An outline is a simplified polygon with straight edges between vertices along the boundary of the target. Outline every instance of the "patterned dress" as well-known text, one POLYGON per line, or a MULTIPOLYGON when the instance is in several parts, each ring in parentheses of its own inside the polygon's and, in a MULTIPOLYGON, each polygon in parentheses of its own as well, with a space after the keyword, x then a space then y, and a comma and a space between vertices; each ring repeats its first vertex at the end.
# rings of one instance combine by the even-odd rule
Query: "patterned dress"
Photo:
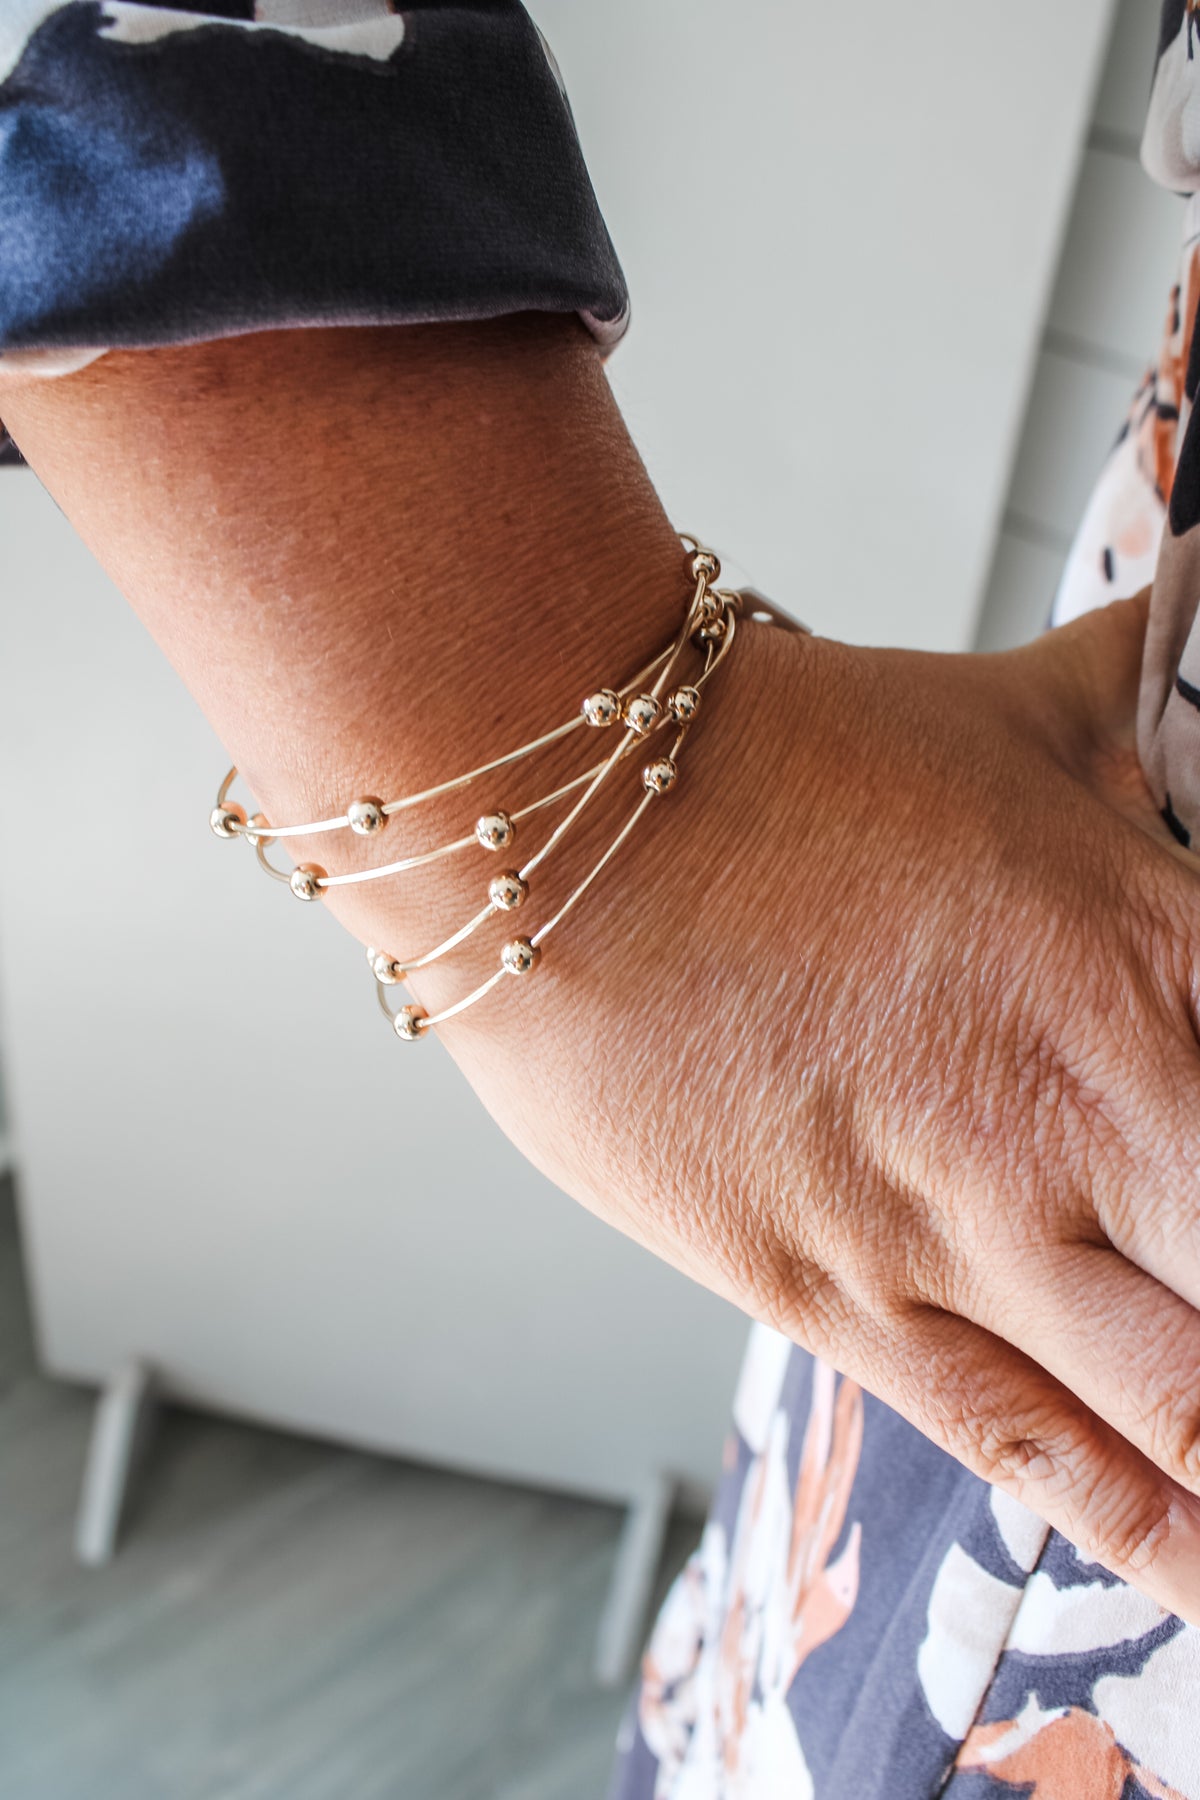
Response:
MULTIPOLYGON (((618 341, 629 315, 625 284, 594 198, 552 57, 517 1, 208 0, 205 9, 140 0, 0 0, 0 411, 5 370, 65 375, 117 345, 134 347, 278 327, 474 318, 533 308, 578 312, 605 351, 618 341)), ((612 1800, 1015 1800, 1200 1800, 1200 1635, 1091 1563, 1027 1510, 969 1474, 879 1402, 773 1333, 755 1327, 740 1380, 721 1482, 702 1538, 657 1621, 621 1737, 612 1800)), ((1159 358, 1142 383, 1082 525, 1056 609, 1061 619, 1154 582, 1139 722, 1141 757, 1166 821, 1185 844, 1200 830, 1200 427, 1190 421, 1200 370, 1200 196, 1187 203, 1182 264, 1159 358)), ((1200 0, 1165 0, 1143 157, 1150 175, 1189 196, 1200 192, 1200 0)))

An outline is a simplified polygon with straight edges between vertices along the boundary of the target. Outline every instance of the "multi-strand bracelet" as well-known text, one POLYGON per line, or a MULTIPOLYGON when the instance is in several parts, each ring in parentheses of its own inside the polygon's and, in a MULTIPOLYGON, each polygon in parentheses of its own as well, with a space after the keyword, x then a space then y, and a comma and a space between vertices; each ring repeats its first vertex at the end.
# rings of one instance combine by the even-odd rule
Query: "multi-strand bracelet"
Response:
MULTIPOLYGON (((490 879, 486 904, 433 948, 407 958, 368 948, 379 1003, 400 1039, 414 1041, 482 999, 507 975, 527 975, 537 965, 545 941, 588 890, 636 826, 649 805, 676 785, 679 754, 700 708, 703 691, 731 649, 746 595, 716 587, 720 561, 693 539, 684 538, 693 590, 682 625, 670 643, 622 684, 589 692, 574 716, 519 747, 433 787, 386 802, 372 796, 357 798, 336 817, 278 826, 228 798, 238 770, 231 768, 222 783, 210 819, 211 830, 222 839, 246 838, 266 872, 304 902, 316 901, 332 888, 400 875, 476 846, 494 854, 510 848, 523 821, 576 796, 568 810, 528 859, 490 879), (619 741, 601 760, 539 798, 511 811, 500 808, 478 817, 472 831, 439 846, 361 870, 331 876, 315 863, 302 863, 289 872, 275 867, 265 853, 274 840, 344 831, 366 837, 377 837, 397 815, 453 793, 559 743, 579 728, 619 728, 619 741), (433 1014, 413 1002, 391 1011, 386 992, 460 946, 497 913, 510 914, 528 903, 533 874, 562 842, 616 768, 638 749, 651 748, 660 733, 670 740, 641 765, 639 799, 605 850, 554 912, 527 935, 512 937, 501 949, 498 967, 479 985, 451 1005, 433 1014), (690 653, 700 666, 686 673, 681 665, 690 653)), ((755 596, 755 617, 793 623, 755 596)))

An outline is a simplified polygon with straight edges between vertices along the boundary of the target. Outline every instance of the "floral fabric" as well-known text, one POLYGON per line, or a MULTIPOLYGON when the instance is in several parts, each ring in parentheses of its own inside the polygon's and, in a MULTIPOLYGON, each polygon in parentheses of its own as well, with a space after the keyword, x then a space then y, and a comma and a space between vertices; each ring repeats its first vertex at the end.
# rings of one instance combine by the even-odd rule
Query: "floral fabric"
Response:
POLYGON ((884 1406, 772 1332, 755 1327, 743 1367, 720 1487, 699 1547, 677 1580, 652 1633, 635 1697, 622 1729, 610 1800, 1023 1800, 1200 1800, 1200 1634, 1075 1552, 1031 1512, 959 1467, 884 1406))

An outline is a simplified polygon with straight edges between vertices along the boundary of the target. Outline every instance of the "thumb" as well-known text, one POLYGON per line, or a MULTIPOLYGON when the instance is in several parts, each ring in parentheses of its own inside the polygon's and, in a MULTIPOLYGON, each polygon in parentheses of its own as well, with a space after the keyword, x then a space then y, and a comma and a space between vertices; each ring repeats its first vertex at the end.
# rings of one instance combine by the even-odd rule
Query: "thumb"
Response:
POLYGON ((1108 754, 1115 747, 1135 751, 1136 717, 1142 658, 1149 611, 1149 588, 1131 598, 1119 600, 1054 629, 1012 655, 1027 686, 1028 702, 1038 710, 1038 722, 1070 765, 1076 765, 1076 772, 1086 778, 1088 762, 1097 750, 1108 754))
POLYGON ((1140 766, 1136 742, 1137 707, 1150 593, 1146 588, 1135 596, 1114 602, 1055 629, 1011 654, 1010 673, 1028 729, 1063 767, 1106 804, 1196 870, 1200 861, 1180 846, 1166 826, 1140 766))

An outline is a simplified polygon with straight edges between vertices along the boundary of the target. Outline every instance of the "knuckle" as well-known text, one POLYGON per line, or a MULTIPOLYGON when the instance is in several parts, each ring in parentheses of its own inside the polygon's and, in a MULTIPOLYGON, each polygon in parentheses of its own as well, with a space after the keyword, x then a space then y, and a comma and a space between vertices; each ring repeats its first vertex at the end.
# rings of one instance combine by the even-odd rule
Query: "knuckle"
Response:
POLYGON ((1123 1481, 1118 1479, 1100 1498, 1100 1505, 1082 1516, 1070 1535, 1084 1556, 1119 1574, 1137 1574, 1149 1568, 1159 1545, 1170 1528, 1169 1510, 1163 1496, 1143 1480, 1133 1478, 1123 1481))
POLYGON ((1102 1075, 1089 1071, 1084 1058, 1064 1040, 1067 1034, 1028 1022, 1018 1036, 1014 1049, 1012 1071, 1014 1105, 1027 1132, 1027 1140, 1037 1171, 1053 1192, 1065 1177, 1067 1192, 1073 1197, 1081 1184, 1090 1186, 1089 1172, 1096 1162, 1111 1158, 1119 1140, 1110 1118, 1102 1075))
POLYGON ((1124 1249, 1136 1244, 1139 1260, 1154 1262, 1170 1255, 1172 1228, 1168 1209, 1159 1204, 1156 1196, 1147 1193, 1147 1182, 1141 1169, 1131 1167, 1116 1167, 1096 1186, 1096 1217, 1108 1243, 1124 1249))
MULTIPOLYGON (((1102 1043, 1085 1042, 1081 1021, 1033 981, 998 1023, 982 1061, 974 1136, 976 1147, 1010 1191, 1020 1194, 1019 1227, 1024 1234, 1035 1215, 1045 1231, 1054 1235, 1067 1224, 1074 1230, 1087 1213, 1096 1170, 1121 1160, 1121 1137, 1112 1120, 1102 1043)), ((985 1223, 1003 1241, 1015 1222, 1008 1209, 997 1209, 985 1223)))
POLYGON ((1159 1466, 1186 1486, 1200 1488, 1200 1418, 1191 1402, 1167 1388, 1155 1401, 1142 1408, 1150 1453, 1159 1466))
POLYGON ((819 1355, 832 1353, 844 1337, 849 1308, 840 1281, 818 1256, 791 1242, 782 1241, 775 1233, 760 1234, 744 1267, 743 1278, 755 1317, 819 1355))
MULTIPOLYGON (((1137 906, 1127 928, 1139 932, 1135 947, 1157 997, 1161 1032, 1188 1041, 1194 1037, 1200 1004, 1200 930, 1196 902, 1196 878, 1191 869, 1181 869, 1177 857, 1156 855, 1148 878, 1140 886, 1137 906)), ((1197 860, 1195 852, 1181 852, 1194 867, 1197 860)))
POLYGON ((1000 1424, 986 1431, 980 1450, 990 1479, 1041 1513, 1052 1512, 1083 1556, 1117 1573, 1136 1572, 1152 1560, 1156 1544, 1167 1527, 1167 1510, 1161 1493, 1132 1462, 1109 1451, 1081 1424, 1061 1417, 1051 1420, 1033 1415, 1021 1421, 1018 1430, 1000 1424))
POLYGON ((986 1477, 995 1484, 1003 1486, 1020 1498, 1035 1489, 1042 1505, 1068 1502, 1081 1486, 1088 1447, 1081 1432, 1048 1413, 1032 1413, 1017 1421, 996 1421, 984 1427, 978 1448, 986 1477))
POLYGON ((982 1434, 979 1452, 987 1479, 999 1487, 1014 1490, 1020 1499, 1020 1490, 1035 1486, 1048 1501, 1069 1493, 1076 1484, 1076 1446, 1067 1434, 1029 1418, 1016 1430, 1009 1424, 993 1426, 982 1434))

